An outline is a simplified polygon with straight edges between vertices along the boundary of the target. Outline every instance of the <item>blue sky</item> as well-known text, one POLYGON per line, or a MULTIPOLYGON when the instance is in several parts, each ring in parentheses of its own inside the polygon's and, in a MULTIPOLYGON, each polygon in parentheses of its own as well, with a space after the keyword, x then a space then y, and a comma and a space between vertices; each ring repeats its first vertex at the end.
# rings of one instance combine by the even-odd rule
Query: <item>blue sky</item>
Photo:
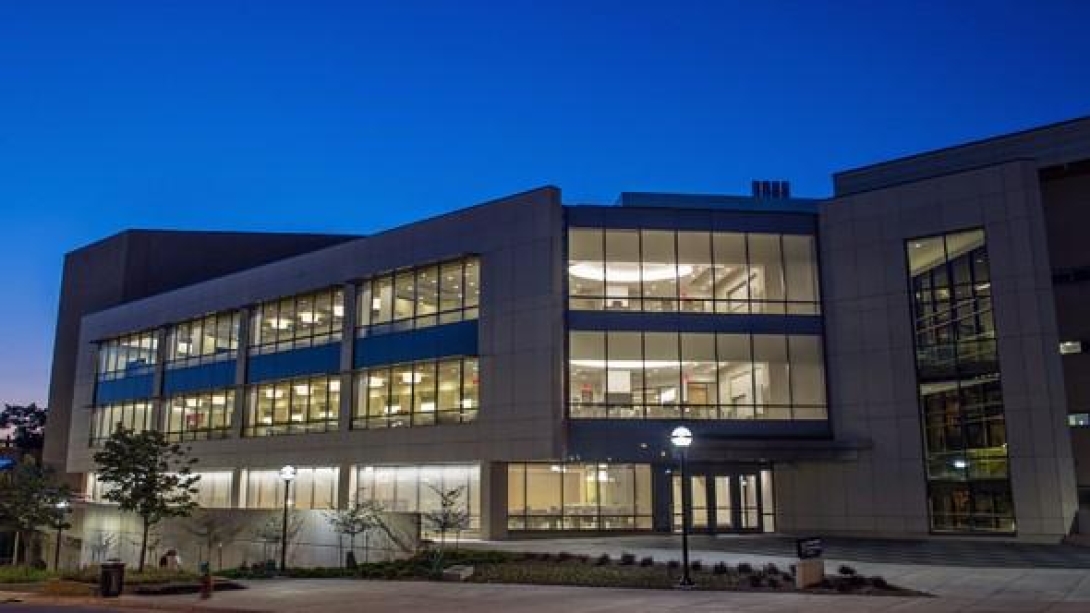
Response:
POLYGON ((831 172, 957 142, 1090 114, 1090 3, 1037 1, 789 2, 563 2, 371 2, 143 0, 135 2, 15 0, 0 3, 0 219, 7 234, 0 272, 7 291, 0 309, 0 402, 45 401, 62 256, 74 248, 128 227, 344 232, 368 232, 543 184, 560 185, 568 202, 612 202, 621 190, 745 193, 751 178, 790 178, 797 195, 828 196, 831 172))

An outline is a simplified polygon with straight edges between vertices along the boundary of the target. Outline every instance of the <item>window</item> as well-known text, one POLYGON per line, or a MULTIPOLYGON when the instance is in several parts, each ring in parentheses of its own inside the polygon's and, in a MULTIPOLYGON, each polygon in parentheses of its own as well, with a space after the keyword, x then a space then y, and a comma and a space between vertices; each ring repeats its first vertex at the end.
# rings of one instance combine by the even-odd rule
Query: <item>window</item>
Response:
POLYGON ((820 336, 608 331, 570 331, 569 336, 569 416, 575 419, 703 419, 826 420, 825 380, 820 336))
POLYGON ((521 463, 507 465, 508 500, 507 504, 508 526, 509 530, 649 530, 652 526, 651 477, 649 465, 636 464, 578 464, 521 463))
MULTIPOLYGON (((391 466, 359 466, 354 469, 351 487, 355 500, 377 502, 385 511, 424 513, 438 511, 441 507, 437 490, 446 492, 461 487, 461 493, 457 498, 457 506, 470 516, 470 527, 461 536, 474 536, 479 529, 480 515, 480 469, 474 464, 438 465, 391 466)), ((429 527, 425 524, 423 528, 427 531, 429 527)))
POLYGON ((237 357, 240 316, 238 312, 223 312, 176 324, 169 329, 167 340, 167 368, 175 368, 232 359, 237 357))
POLYGON ((1068 355, 1082 353, 1083 351, 1083 346, 1081 341, 1062 341, 1059 345, 1059 350, 1061 355, 1068 355))
POLYGON ((158 339, 155 331, 146 331, 100 342, 98 349, 98 362, 97 366, 98 380, 110 380, 133 376, 151 374, 157 361, 158 339))
POLYGON ((479 257, 468 257, 430 265, 417 267, 375 277, 361 283, 358 300, 358 336, 364 336, 427 327, 477 318, 479 299, 479 257))
POLYGON ((1080 427, 1078 428, 1090 427, 1090 413, 1076 413, 1068 415, 1068 422, 1070 427, 1080 427))
POLYGON ((479 371, 477 357, 457 357, 385 366, 373 367, 359 371, 356 376, 356 400, 354 409, 353 428, 380 428, 469 423, 476 419, 479 406, 479 371))
POLYGON ((217 439, 230 436, 232 416, 234 408, 235 395, 233 390, 218 390, 207 392, 174 396, 166 401, 166 433, 168 440, 177 441, 217 439))
MULTIPOLYGON (((289 500, 289 506, 295 509, 337 509, 337 494, 339 475, 339 467, 297 467, 295 479, 291 482, 289 500)), ((280 509, 284 503, 284 481, 280 477, 279 468, 269 470, 243 470, 241 497, 247 509, 280 509)))
POLYGON ((727 314, 748 313, 817 315, 820 311, 815 242, 814 236, 694 231, 570 228, 568 232, 568 266, 569 308, 576 310, 676 311, 727 314))
POLYGON ((330 288, 317 292, 289 297, 260 304, 255 310, 251 324, 250 352, 257 354, 283 351, 335 342, 341 340, 344 310, 343 291, 339 288, 330 288))
POLYGON ((338 429, 340 397, 340 379, 338 375, 307 377, 253 385, 249 391, 245 436, 251 437, 334 431, 338 429))
POLYGON ((1006 427, 991 301, 991 284, 985 235, 980 229, 911 240, 905 246, 909 267, 920 408, 922 420, 931 529, 936 532, 971 532, 1014 533, 1015 521, 1009 477, 1006 427))
POLYGON ((232 471, 204 471, 191 473, 200 477, 196 485, 197 491, 195 498, 198 505, 203 508, 231 508, 231 493, 233 482, 233 476, 232 471))
POLYGON ((152 428, 153 406, 151 400, 143 400, 99 406, 91 408, 90 429, 90 446, 100 446, 118 429, 122 427, 135 432, 141 432, 152 428))

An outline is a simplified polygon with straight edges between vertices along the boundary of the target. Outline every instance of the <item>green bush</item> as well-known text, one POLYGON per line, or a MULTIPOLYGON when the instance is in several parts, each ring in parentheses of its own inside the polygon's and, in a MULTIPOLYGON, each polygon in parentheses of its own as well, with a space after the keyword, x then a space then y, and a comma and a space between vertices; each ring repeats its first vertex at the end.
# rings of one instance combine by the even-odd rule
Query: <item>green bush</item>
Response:
MULTIPOLYGON (((195 581, 199 580, 199 575, 188 571, 168 570, 150 567, 146 567, 143 572, 136 572, 134 568, 126 567, 124 580, 126 585, 148 585, 174 582, 195 581)), ((98 583, 101 571, 99 565, 92 565, 76 571, 67 572, 60 575, 63 579, 85 583, 98 583)))
POLYGON ((49 571, 34 568, 27 566, 4 566, 0 568, 0 584, 17 583, 33 583, 43 581, 57 575, 49 571))

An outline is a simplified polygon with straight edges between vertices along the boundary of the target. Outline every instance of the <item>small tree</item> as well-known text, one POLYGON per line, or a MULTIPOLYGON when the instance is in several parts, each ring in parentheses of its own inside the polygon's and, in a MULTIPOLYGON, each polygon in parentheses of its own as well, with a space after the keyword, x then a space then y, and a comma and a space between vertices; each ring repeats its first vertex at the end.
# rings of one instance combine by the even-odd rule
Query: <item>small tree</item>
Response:
POLYGON ((380 504, 372 501, 356 501, 346 508, 327 512, 325 516, 335 532, 341 535, 348 535, 350 542, 350 552, 346 562, 346 567, 355 567, 355 539, 357 535, 364 534, 373 529, 384 525, 380 515, 383 509, 380 504))
POLYGON ((13 556, 13 564, 19 564, 20 543, 26 544, 40 526, 54 526, 65 518, 57 505, 62 501, 66 501, 72 496, 68 486, 57 481, 55 473, 51 468, 40 465, 29 456, 11 471, 6 484, 0 488, 0 521, 11 526, 16 534, 13 556))
POLYGON ((38 406, 34 403, 25 406, 5 404, 3 409, 0 413, 0 429, 10 428, 14 430, 13 442, 21 452, 26 453, 42 449, 44 439, 44 428, 47 417, 47 408, 38 406))
POLYGON ((428 486, 439 498, 440 504, 437 510, 423 513, 422 518, 431 530, 440 533, 440 543, 433 560, 433 569, 436 573, 440 570, 444 553, 446 535, 451 532, 458 534, 469 527, 470 521, 470 514, 461 501, 466 487, 461 486, 447 490, 429 484, 428 486))
MULTIPOLYGON (((270 546, 274 549, 282 542, 283 518, 281 513, 275 512, 269 514, 262 523, 253 529, 252 533, 255 538, 263 543, 263 564, 267 565, 271 562, 275 564, 269 554, 270 546)), ((288 538, 289 542, 293 541, 302 527, 304 518, 294 510, 290 510, 288 517, 288 538)))
POLYGON ((183 526, 184 530, 200 540, 202 544, 202 550, 207 552, 207 561, 211 562, 212 552, 216 545, 234 539, 243 528, 243 524, 236 517, 232 517, 225 514, 215 514, 200 508, 183 526))
POLYGON ((145 565, 149 530, 167 517, 187 517, 197 505, 193 498, 197 493, 195 486, 200 477, 192 473, 191 467, 198 460, 188 457, 187 451, 177 444, 169 443, 161 432, 151 430, 140 432, 119 428, 106 441, 103 449, 93 456, 99 468, 99 479, 112 487, 105 488, 104 498, 119 505, 122 510, 136 513, 142 520, 141 544, 138 571, 142 572, 145 565))

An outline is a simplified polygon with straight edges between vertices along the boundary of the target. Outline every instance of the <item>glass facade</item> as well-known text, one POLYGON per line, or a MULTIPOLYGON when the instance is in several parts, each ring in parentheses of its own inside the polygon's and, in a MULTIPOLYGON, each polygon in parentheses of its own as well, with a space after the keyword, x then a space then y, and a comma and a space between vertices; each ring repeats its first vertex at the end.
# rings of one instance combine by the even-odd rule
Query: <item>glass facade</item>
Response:
POLYGON ((167 346, 167 368, 175 368, 233 359, 237 356, 239 337, 240 314, 236 311, 213 314, 176 324, 168 329, 167 346))
POLYGON ((652 528, 652 495, 650 466, 643 464, 578 464, 520 463, 507 466, 507 505, 508 529, 517 531, 526 530, 646 530, 652 528))
POLYGON ((358 302, 358 335, 362 336, 422 328, 478 318, 480 283, 480 266, 478 257, 467 257, 431 265, 407 269, 375 277, 360 283, 358 302))
POLYGON ((253 437, 335 431, 338 427, 340 398, 340 379, 338 375, 308 377, 258 384, 249 388, 244 436, 253 437))
POLYGON ((152 429, 154 408, 151 400, 140 400, 94 407, 91 410, 89 441, 91 446, 100 446, 107 439, 120 427, 137 432, 152 429))
POLYGON ((479 407, 479 367, 477 357, 458 357, 438 360, 429 360, 386 366, 368 368, 357 373, 353 428, 386 428, 428 425, 469 423, 476 419, 479 407))
POLYGON ((931 527, 935 532, 975 532, 1014 533, 1016 526, 1010 483, 1005 418, 992 309, 989 264, 984 231, 973 230, 907 241, 906 247, 910 273, 919 396, 922 416, 931 527))
POLYGON ((145 331, 100 342, 98 347, 97 376, 99 380, 111 380, 131 376, 151 374, 158 359, 158 339, 155 331, 145 331))
POLYGON ((568 273, 569 307, 574 310, 603 310, 740 314, 793 314, 812 315, 820 313, 819 288, 814 237, 807 235, 740 233, 635 229, 570 228, 568 232, 568 273))
POLYGON ((195 499, 199 506, 203 508, 231 508, 231 494, 233 482, 233 471, 195 471, 191 474, 201 477, 196 485, 197 492, 195 499))
POLYGON ((610 331, 573 331, 569 333, 569 416, 574 419, 651 419, 786 420, 825 419, 827 415, 821 338, 817 336, 610 331))
POLYGON ((342 335, 344 308, 343 290, 339 288, 329 288, 316 292, 303 294, 262 303, 256 307, 251 323, 250 353, 258 354, 275 352, 321 345, 340 340, 342 335))
POLYGON ((166 426, 165 431, 169 441, 203 440, 225 438, 231 435, 232 414, 234 409, 235 395, 234 390, 216 390, 205 392, 173 396, 166 401, 166 426))
MULTIPOLYGON (((476 464, 458 464, 454 465, 371 466, 355 466, 350 486, 356 500, 378 502, 385 511, 426 513, 440 510, 440 499, 436 490, 447 491, 457 488, 463 488, 457 505, 470 516, 470 526, 461 536, 472 536, 480 530, 480 470, 476 464)), ((427 533, 429 527, 425 524, 423 528, 427 533)))
MULTIPOLYGON (((337 492, 339 476, 339 467, 296 467, 296 477, 291 483, 289 505, 293 509, 336 509, 338 502, 337 492)), ((244 508, 253 509, 280 509, 284 503, 284 488, 285 482, 281 479, 279 469, 267 470, 244 470, 240 495, 244 508)))

